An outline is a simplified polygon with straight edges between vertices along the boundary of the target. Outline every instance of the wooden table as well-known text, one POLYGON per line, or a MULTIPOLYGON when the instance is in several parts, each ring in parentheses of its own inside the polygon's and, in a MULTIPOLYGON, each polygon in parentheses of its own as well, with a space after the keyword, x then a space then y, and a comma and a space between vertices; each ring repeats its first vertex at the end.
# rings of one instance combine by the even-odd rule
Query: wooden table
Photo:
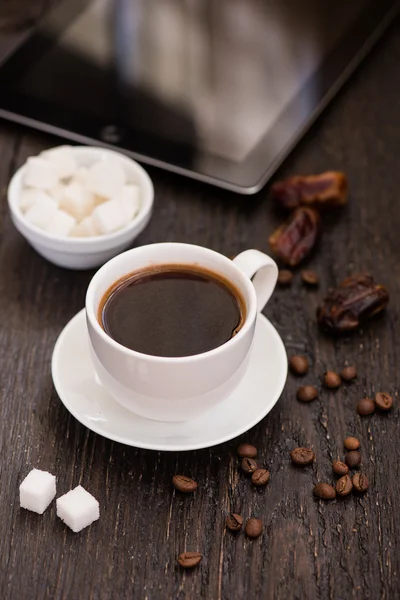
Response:
MULTIPOLYGON (((304 599, 394 599, 400 596, 398 543, 400 538, 399 429, 397 392, 399 388, 400 190, 399 144, 400 22, 396 23, 282 168, 279 176, 338 168, 347 172, 352 186, 348 208, 326 217, 320 246, 307 265, 319 273, 322 282, 318 291, 305 290, 298 275, 290 289, 277 289, 265 312, 284 340, 288 354, 307 353, 313 366, 305 381, 318 384, 325 369, 340 369, 347 362, 358 365, 358 381, 333 392, 323 390, 315 403, 301 405, 295 397, 299 382, 290 374, 281 400, 265 419, 240 439, 256 443, 262 462, 271 470, 271 481, 264 490, 254 489, 239 471, 235 450, 239 439, 207 450, 179 454, 144 451, 109 441, 81 426, 64 408, 54 390, 50 374, 50 361, 55 340, 66 323, 84 304, 85 291, 93 272, 74 272, 55 267, 36 254, 12 226, 6 203, 6 187, 11 175, 28 157, 60 142, 55 138, 0 121, 0 178, 1 200, 0 249, 0 363, 1 367, 0 434, 0 599, 5 600, 57 599, 86 600, 130 598, 139 599, 273 600, 304 599), (386 314, 353 335, 335 340, 318 332, 314 310, 327 289, 347 275, 367 270, 390 288, 391 302, 386 314), (78 535, 70 532, 56 516, 55 502, 42 517, 19 508, 18 485, 33 466, 57 474, 60 494, 81 483, 100 500, 101 520, 78 535), (317 481, 332 481, 331 460, 343 455, 343 437, 355 434, 362 442, 363 468, 371 480, 371 488, 364 497, 353 496, 327 504, 313 499, 312 488, 317 481), (240 510, 245 518, 256 515, 264 521, 264 535, 255 541, 225 531, 224 520, 230 509, 240 510), (354 410, 357 399, 383 389, 396 395, 396 405, 390 414, 360 418, 354 410), (290 464, 288 452, 298 445, 312 446, 317 457, 315 466, 299 470, 290 464), (200 489, 187 498, 174 492, 170 481, 176 472, 196 478, 200 489), (176 566, 176 554, 186 549, 200 551, 205 556, 199 568, 185 573, 176 566)), ((155 210, 153 219, 136 244, 173 240, 203 244, 230 256, 252 246, 268 252, 267 237, 281 219, 268 200, 268 188, 251 198, 241 197, 151 169, 155 187, 155 210)), ((27 3, 7 0, 0 13, 4 30, 10 28, 6 10, 16 7, 25 10, 27 3)))

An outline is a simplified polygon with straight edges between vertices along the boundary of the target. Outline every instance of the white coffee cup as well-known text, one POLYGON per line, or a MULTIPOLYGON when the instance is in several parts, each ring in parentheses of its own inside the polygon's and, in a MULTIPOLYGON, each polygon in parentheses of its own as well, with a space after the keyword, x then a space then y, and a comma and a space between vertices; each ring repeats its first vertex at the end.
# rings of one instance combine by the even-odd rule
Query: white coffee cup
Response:
POLYGON ((161 421, 184 421, 206 411, 226 398, 238 384, 245 372, 254 335, 257 315, 265 306, 275 287, 278 273, 277 266, 271 258, 257 250, 246 250, 232 260, 208 248, 182 243, 156 243, 129 250, 112 259, 99 269, 90 282, 86 297, 86 312, 88 329, 95 369, 100 381, 114 398, 126 408, 146 418, 161 421), (98 321, 99 305, 105 293, 119 279, 140 269, 163 264, 185 264, 203 267, 223 276, 239 291, 246 304, 246 317, 243 325, 237 334, 221 346, 204 353, 185 357, 163 357, 148 355, 126 348, 107 335, 98 321))

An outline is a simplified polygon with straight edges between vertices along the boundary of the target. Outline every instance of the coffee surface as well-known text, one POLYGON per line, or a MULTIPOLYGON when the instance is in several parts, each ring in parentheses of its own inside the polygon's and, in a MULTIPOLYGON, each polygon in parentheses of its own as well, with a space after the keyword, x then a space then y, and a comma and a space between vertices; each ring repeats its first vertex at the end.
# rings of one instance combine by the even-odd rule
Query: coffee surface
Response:
POLYGON ((133 273, 116 282, 105 294, 100 304, 99 313, 99 321, 107 334, 122 345, 130 349, 146 354, 167 357, 178 357, 194 355, 209 351, 225 343, 238 332, 244 321, 244 303, 238 291, 231 287, 227 281, 210 271, 193 266, 181 265, 162 265, 133 273))

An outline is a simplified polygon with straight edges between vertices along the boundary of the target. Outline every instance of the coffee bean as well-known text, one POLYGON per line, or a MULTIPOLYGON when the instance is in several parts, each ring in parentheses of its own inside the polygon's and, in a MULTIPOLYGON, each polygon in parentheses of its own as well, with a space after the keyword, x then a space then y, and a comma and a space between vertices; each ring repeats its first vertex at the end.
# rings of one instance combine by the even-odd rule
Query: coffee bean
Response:
POLYGON ((244 473, 248 475, 253 474, 258 468, 258 466, 255 460, 251 458, 243 458, 241 462, 241 467, 244 473))
POLYGON ((241 515, 234 513, 232 513, 227 517, 226 522, 226 526, 230 531, 234 532, 238 532, 242 527, 243 523, 243 519, 241 515))
POLYGON ((388 393, 382 392, 378 392, 375 396, 375 402, 378 408, 382 410, 386 411, 391 409, 393 405, 393 398, 388 393))
POLYGON ((185 552, 180 554, 179 553, 178 560, 177 558, 179 565, 183 568, 192 568, 196 566, 201 562, 202 558, 202 554, 201 554, 197 552, 185 552))
POLYGON ((270 478, 270 472, 266 469, 257 469, 252 475, 251 480, 254 485, 259 487, 263 486, 267 484, 270 478))
POLYGON ((307 373, 308 372, 309 364, 308 360, 306 356, 298 355, 294 356, 292 356, 289 361, 289 365, 292 372, 297 375, 303 375, 307 373))
POLYGON ((353 476, 352 481, 354 488, 357 492, 361 493, 365 492, 368 488, 369 487, 369 483, 368 479, 365 474, 361 473, 357 473, 353 476))
POLYGON ((257 456, 257 448, 254 446, 250 444, 246 443, 243 443, 239 445, 237 449, 237 453, 239 457, 254 458, 257 456))
POLYGON ((278 279, 277 281, 279 285, 284 286, 289 286, 292 282, 294 276, 292 272, 290 270, 284 269, 283 270, 279 270, 278 279))
POLYGON ((327 371, 324 376, 324 382, 325 386, 333 389, 338 388, 341 384, 341 380, 340 376, 336 373, 332 371, 327 371))
POLYGON ((196 482, 192 479, 188 477, 181 475, 175 475, 172 481, 173 485, 178 491, 186 493, 190 493, 196 490, 198 486, 196 482))
POLYGON ((300 447, 290 451, 291 461, 297 465, 307 465, 312 463, 315 459, 315 455, 312 450, 307 448, 300 447))
POLYGON ((303 402, 309 402, 314 400, 318 397, 318 393, 317 389, 313 386, 309 385, 305 385, 300 387, 297 392, 297 399, 303 402))
POLYGON ((303 270, 301 273, 302 280, 306 285, 313 286, 318 286, 319 282, 319 278, 317 274, 313 271, 309 270, 303 270))
POLYGON ((349 476, 348 475, 344 475, 337 481, 336 486, 336 493, 341 496, 347 496, 352 491, 353 485, 351 480, 349 476))
POLYGON ((343 462, 339 460, 337 460, 332 463, 332 467, 333 471, 336 475, 343 476, 348 474, 349 470, 348 466, 343 462))
POLYGON ((345 461, 347 465, 351 468, 355 468, 359 466, 361 462, 361 454, 357 451, 349 451, 345 456, 345 461))
POLYGON ((336 493, 334 488, 330 485, 326 483, 318 483, 314 488, 314 494, 318 497, 325 500, 332 500, 336 497, 336 493))
POLYGON ((251 538, 256 538, 260 536, 262 532, 263 528, 263 525, 261 519, 253 518, 251 518, 247 520, 245 527, 245 531, 248 537, 251 538))
POLYGON ((365 398, 361 399, 357 404, 356 409, 359 415, 364 416, 366 416, 372 414, 375 410, 375 402, 370 398, 365 398))
POLYGON ((344 446, 347 450, 351 451, 358 450, 360 447, 360 441, 356 438, 351 436, 344 439, 344 446))
POLYGON ((350 381, 357 377, 356 367, 352 366, 348 366, 343 369, 340 374, 342 379, 346 381, 350 381))

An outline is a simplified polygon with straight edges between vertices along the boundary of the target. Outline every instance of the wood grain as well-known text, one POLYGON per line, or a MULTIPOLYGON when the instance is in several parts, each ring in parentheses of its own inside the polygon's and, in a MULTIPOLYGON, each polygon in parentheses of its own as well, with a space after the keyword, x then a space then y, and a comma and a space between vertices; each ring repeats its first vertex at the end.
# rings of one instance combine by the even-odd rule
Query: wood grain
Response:
MULTIPOLYGON (((206 450, 179 454, 144 451, 114 443, 86 430, 63 408, 51 384, 50 362, 53 346, 62 327, 84 304, 85 290, 93 272, 71 272, 51 265, 34 252, 12 226, 6 204, 5 190, 11 174, 27 157, 59 142, 54 138, 0 121, 0 179, 1 201, 0 244, 0 366, 0 599, 11 600, 135 598, 139 600, 178 599, 236 600, 281 599, 393 599, 400 596, 398 542, 400 538, 398 457, 399 453, 399 371, 400 215, 398 150, 400 135, 398 92, 400 85, 400 25, 398 21, 282 168, 278 176, 335 168, 347 171, 351 185, 350 204, 342 212, 326 217, 321 244, 307 264, 322 278, 318 291, 306 289, 297 275, 291 289, 277 289, 265 312, 282 336, 289 355, 304 351, 313 365, 303 381, 319 386, 321 398, 308 406, 295 401, 299 381, 290 374, 282 399, 265 419, 241 438, 257 445, 261 463, 271 470, 271 481, 265 489, 255 489, 238 470, 237 440, 206 450), (366 270, 390 288, 391 300, 387 313, 353 335, 335 340, 317 331, 315 309, 325 290, 349 274, 366 270), (55 503, 41 516, 19 509, 18 485, 33 466, 57 474, 59 495, 80 483, 100 499, 101 520, 78 535, 70 532, 55 515, 55 503), (372 483, 367 495, 324 503, 313 498, 312 487, 318 481, 332 481, 330 462, 343 454, 343 438, 355 434, 362 442, 363 466, 372 483), (224 520, 230 509, 264 519, 264 535, 254 542, 224 530, 224 520), (354 410, 358 398, 385 389, 397 397, 391 414, 360 418, 354 410), (357 364, 359 379, 335 391, 321 390, 320 378, 326 369, 341 369, 347 362, 357 364), (298 445, 312 446, 317 456, 316 465, 302 469, 291 465, 288 452, 298 445), (176 555, 188 549, 204 553, 202 564, 192 572, 182 572, 176 565, 176 555), (174 491, 170 479, 178 472, 198 480, 199 490, 189 497, 174 491)), ((240 197, 152 169, 156 193, 154 218, 136 244, 175 239, 205 245, 231 256, 250 246, 268 252, 267 236, 283 217, 270 206, 267 188, 253 198, 240 197)))

